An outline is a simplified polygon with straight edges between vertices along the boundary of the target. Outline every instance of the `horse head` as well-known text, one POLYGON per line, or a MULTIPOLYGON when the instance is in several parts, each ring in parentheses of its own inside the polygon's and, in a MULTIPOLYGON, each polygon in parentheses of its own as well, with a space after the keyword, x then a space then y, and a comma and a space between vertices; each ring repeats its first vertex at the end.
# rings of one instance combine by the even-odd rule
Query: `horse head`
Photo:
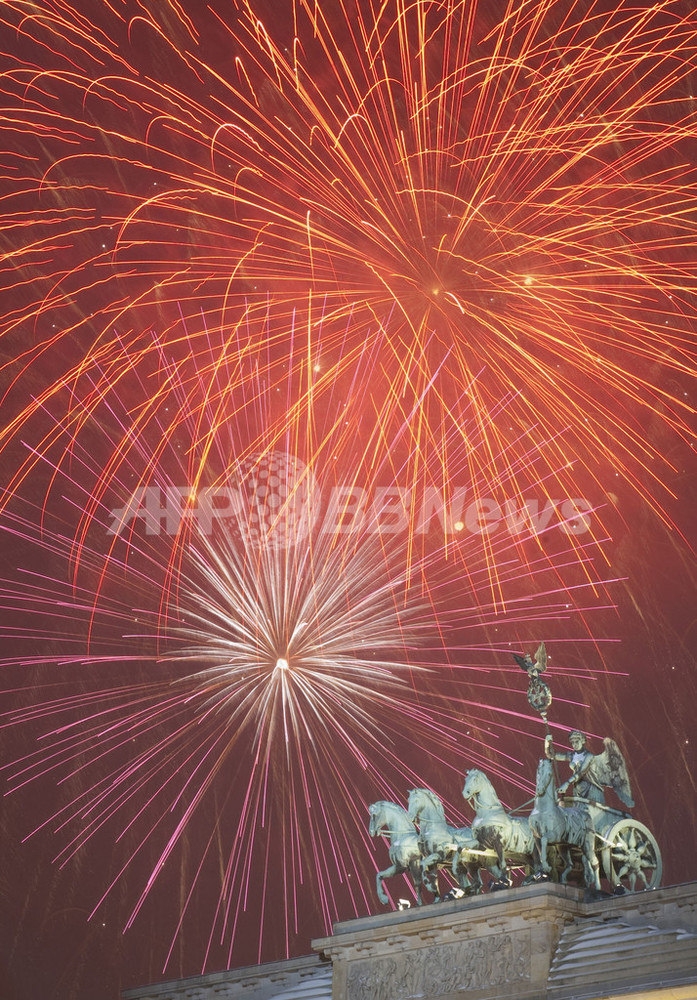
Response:
POLYGON ((378 835, 387 822, 385 806, 387 804, 383 801, 372 803, 369 807, 370 820, 369 827, 369 834, 374 837, 378 835))
POLYGON ((471 769, 466 772, 466 778, 462 793, 464 798, 471 804, 474 797, 482 790, 484 775, 479 769, 471 769))
POLYGON ((411 789, 408 794, 407 814, 410 820, 414 823, 418 823, 421 811, 424 805, 420 789, 411 789))
POLYGON ((409 792, 408 815, 412 822, 417 822, 423 812, 426 812, 428 820, 442 820, 444 823, 444 808, 441 801, 436 794, 428 789, 422 788, 414 789, 409 792))
POLYGON ((544 758, 539 761, 536 774, 536 789, 535 791, 536 797, 542 797, 548 790, 553 778, 553 768, 551 760, 544 758))

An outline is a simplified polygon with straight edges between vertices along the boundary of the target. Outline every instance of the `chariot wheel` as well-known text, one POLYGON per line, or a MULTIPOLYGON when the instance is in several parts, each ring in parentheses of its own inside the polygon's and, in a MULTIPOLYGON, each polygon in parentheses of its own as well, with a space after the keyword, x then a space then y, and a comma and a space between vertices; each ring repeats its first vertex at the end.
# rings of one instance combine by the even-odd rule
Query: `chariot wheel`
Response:
POLYGON ((625 817, 614 824, 604 838, 605 845, 601 850, 602 862, 605 876, 614 891, 628 891, 633 892, 656 888, 660 885, 662 874, 662 860, 658 845, 648 828, 641 823, 629 817, 625 817))

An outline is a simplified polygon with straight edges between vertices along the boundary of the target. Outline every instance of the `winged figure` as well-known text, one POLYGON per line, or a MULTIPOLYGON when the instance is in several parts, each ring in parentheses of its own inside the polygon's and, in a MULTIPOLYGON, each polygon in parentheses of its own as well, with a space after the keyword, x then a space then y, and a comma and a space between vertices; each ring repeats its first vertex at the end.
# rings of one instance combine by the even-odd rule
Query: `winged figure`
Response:
POLYGON ((533 659, 530 653, 525 653, 523 657, 517 654, 512 654, 516 662, 522 669, 528 673, 530 680, 534 680, 547 669, 547 656, 545 644, 541 641, 533 659))
POLYGON ((615 741, 609 738, 604 739, 604 750, 595 756, 587 747, 585 734, 575 730, 570 734, 569 741, 572 749, 568 751, 558 751, 553 748, 551 735, 545 738, 545 754, 550 759, 565 760, 569 763, 572 773, 568 781, 558 789, 562 794, 570 785, 574 785, 574 794, 601 803, 605 803, 604 788, 611 787, 626 807, 633 808, 634 804, 631 791, 631 786, 624 757, 615 741))
POLYGON ((522 656, 516 654, 512 654, 516 662, 528 675, 529 681, 527 693, 529 704, 545 718, 552 701, 552 696, 548 685, 538 677, 547 669, 547 656, 545 644, 541 641, 533 659, 530 653, 526 653, 522 656))

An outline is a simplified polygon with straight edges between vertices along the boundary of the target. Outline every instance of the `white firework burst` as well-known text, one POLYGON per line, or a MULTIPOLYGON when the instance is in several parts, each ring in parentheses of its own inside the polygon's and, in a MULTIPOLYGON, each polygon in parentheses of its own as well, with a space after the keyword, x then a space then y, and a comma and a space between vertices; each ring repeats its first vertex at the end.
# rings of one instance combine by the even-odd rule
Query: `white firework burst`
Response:
POLYGON ((375 737, 380 723, 374 702, 390 702, 400 690, 404 696, 410 671, 428 669, 409 661, 409 650, 417 648, 426 628, 426 603, 410 596, 406 567, 395 572, 396 547, 379 535, 326 532, 319 523, 310 539, 305 534, 281 547, 275 538, 258 538, 253 546, 244 546, 233 535, 201 536, 190 545, 191 569, 182 609, 184 620, 172 633, 183 646, 167 658, 206 664, 185 680, 210 696, 198 703, 199 712, 225 712, 230 727, 253 726, 256 744, 273 737, 280 722, 286 743, 294 732, 298 739, 311 739, 318 723, 323 731, 334 730, 348 737, 342 721, 350 724, 353 743, 356 726, 375 737))

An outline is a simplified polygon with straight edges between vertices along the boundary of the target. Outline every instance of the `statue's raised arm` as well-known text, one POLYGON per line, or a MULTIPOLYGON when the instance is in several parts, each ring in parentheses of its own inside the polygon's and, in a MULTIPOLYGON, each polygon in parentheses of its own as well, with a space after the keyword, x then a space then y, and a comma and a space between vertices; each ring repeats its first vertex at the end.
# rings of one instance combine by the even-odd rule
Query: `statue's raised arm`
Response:
POLYGON ((572 783, 574 787, 574 794, 587 799, 605 804, 604 787, 611 787, 626 807, 631 808, 635 805, 632 798, 630 782, 624 758, 615 741, 609 738, 603 740, 605 748, 600 754, 595 755, 587 747, 585 734, 575 730, 570 734, 569 741, 572 749, 568 751, 558 751, 553 747, 551 735, 545 738, 545 754, 550 759, 568 761, 572 773, 568 781, 558 789, 563 793, 572 783))

